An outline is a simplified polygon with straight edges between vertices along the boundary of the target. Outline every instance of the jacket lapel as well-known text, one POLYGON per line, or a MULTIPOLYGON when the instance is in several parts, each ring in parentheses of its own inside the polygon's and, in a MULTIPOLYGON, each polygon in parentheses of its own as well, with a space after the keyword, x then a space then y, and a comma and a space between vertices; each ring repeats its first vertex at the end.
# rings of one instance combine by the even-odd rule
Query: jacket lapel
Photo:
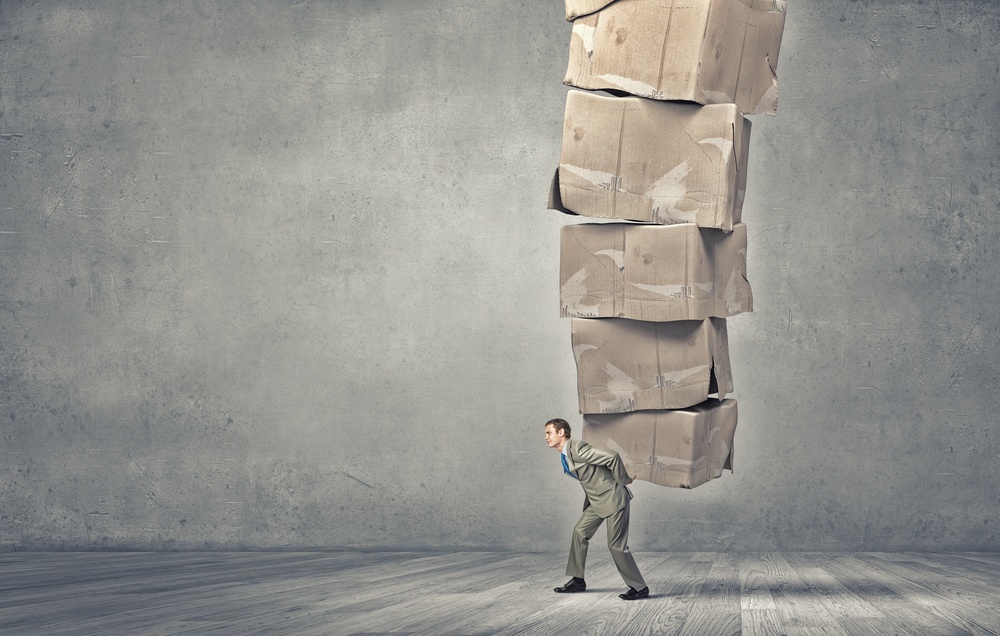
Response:
POLYGON ((575 474, 578 479, 582 478, 577 462, 575 461, 576 451, 576 440, 567 440, 568 448, 568 452, 566 453, 569 469, 575 474))

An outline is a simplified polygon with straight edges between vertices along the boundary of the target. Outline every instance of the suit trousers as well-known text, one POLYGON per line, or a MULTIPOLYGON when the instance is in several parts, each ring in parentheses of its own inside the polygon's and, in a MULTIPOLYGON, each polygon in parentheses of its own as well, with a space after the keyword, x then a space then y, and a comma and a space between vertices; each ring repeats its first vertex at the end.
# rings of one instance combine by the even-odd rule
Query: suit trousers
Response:
MULTIPOLYGON (((625 583, 636 590, 641 590, 647 586, 627 545, 629 525, 629 516, 630 504, 626 503, 624 507, 607 518, 608 547, 617 568, 625 583)), ((566 573, 568 576, 584 578, 585 565, 589 542, 604 519, 599 516, 592 506, 588 506, 583 512, 573 531, 566 573)))

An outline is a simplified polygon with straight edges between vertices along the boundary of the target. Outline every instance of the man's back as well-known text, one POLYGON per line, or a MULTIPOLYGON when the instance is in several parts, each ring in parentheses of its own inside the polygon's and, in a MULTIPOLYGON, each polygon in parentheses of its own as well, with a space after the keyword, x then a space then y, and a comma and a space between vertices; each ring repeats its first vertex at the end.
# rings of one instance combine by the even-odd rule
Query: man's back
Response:
POLYGON ((629 478, 618 453, 593 447, 581 440, 571 439, 566 441, 567 447, 567 457, 570 469, 578 477, 587 497, 586 507, 591 504, 601 517, 607 517, 623 508, 631 496, 625 486, 629 478))

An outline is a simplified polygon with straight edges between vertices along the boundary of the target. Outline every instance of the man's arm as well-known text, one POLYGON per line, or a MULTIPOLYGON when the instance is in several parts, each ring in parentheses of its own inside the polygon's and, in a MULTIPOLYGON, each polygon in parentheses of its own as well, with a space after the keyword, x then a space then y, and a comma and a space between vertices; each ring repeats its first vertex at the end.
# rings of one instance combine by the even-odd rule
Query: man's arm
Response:
POLYGON ((633 480, 628 474, 618 452, 603 449, 595 448, 584 442, 580 442, 574 450, 574 460, 583 463, 606 466, 610 470, 616 481, 624 485, 630 484, 633 480))

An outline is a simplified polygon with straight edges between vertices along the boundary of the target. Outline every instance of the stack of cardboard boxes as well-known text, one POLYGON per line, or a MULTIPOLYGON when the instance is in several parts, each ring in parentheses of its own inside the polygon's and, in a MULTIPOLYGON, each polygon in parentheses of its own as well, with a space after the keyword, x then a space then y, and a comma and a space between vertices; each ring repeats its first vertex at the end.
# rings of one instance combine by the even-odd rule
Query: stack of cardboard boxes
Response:
POLYGON ((560 163, 550 193, 549 208, 606 221, 565 226, 561 234, 561 315, 572 318, 572 343, 577 366, 579 405, 584 418, 583 440, 619 452, 633 477, 666 486, 692 488, 731 470, 738 405, 725 395, 732 391, 726 318, 752 310, 752 294, 746 272, 747 232, 741 220, 751 125, 743 114, 776 114, 777 103, 776 63, 784 24, 785 0, 566 0, 566 16, 573 24, 566 84, 589 91, 571 90, 567 97, 560 163))

